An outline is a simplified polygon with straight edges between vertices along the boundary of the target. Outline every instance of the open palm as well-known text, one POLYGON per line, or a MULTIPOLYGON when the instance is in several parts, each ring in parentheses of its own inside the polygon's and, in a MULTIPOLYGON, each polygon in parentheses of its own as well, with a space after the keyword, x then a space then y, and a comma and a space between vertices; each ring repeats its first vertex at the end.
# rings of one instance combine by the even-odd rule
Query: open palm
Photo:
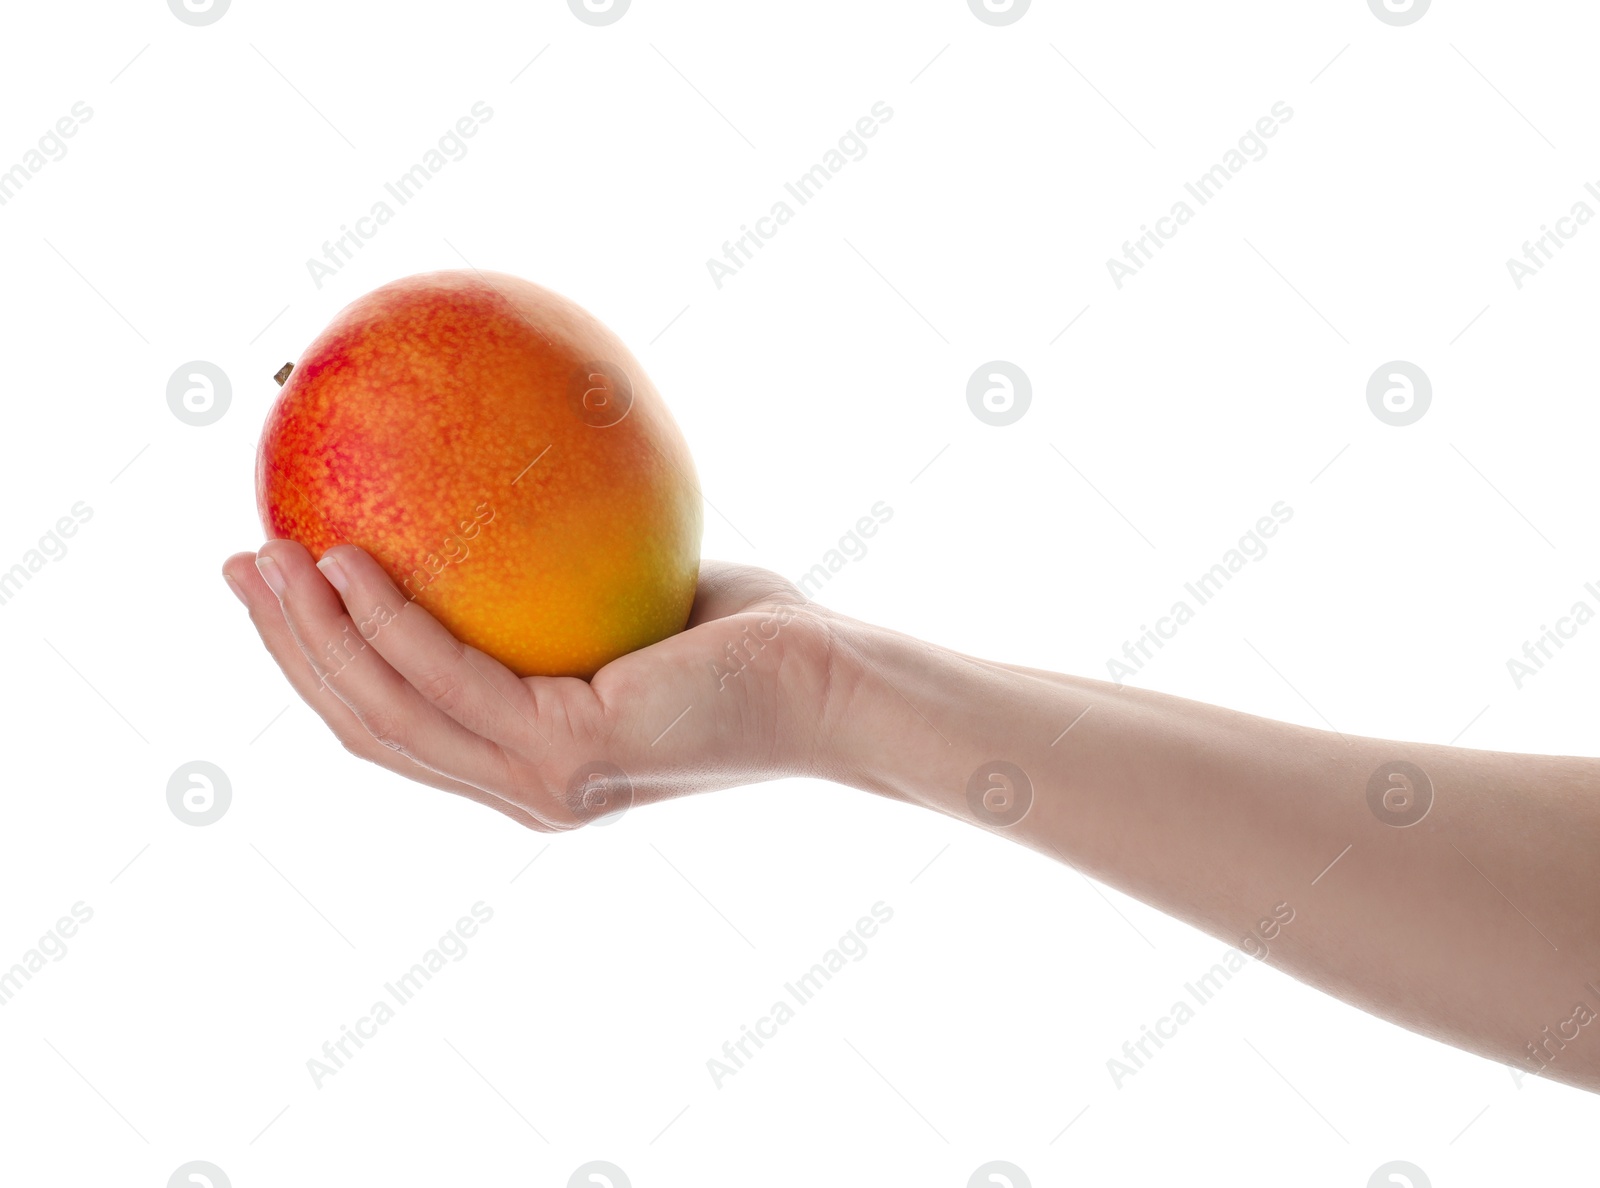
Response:
POLYGON ((644 802, 800 772, 814 745, 829 682, 832 631, 826 613, 808 603, 792 584, 764 569, 705 561, 687 630, 611 663, 591 679, 519 677, 490 656, 457 640, 422 607, 407 599, 374 559, 355 546, 337 545, 317 564, 298 543, 281 539, 227 559, 223 574, 248 607, 254 625, 291 684, 351 753, 421 782, 475 799, 539 831, 566 830, 644 802))

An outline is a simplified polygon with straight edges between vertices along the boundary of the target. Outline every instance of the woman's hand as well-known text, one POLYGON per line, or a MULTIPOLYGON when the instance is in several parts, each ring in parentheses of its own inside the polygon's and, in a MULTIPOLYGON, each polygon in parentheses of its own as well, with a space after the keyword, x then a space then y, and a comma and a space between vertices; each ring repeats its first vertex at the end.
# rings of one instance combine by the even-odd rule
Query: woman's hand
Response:
POLYGON ((613 662, 587 681, 576 678, 520 678, 485 653, 462 644, 423 608, 408 599, 370 556, 356 546, 336 546, 316 565, 305 548, 289 540, 274 540, 257 554, 239 553, 226 561, 223 575, 248 608, 259 634, 293 686, 350 752, 410 778, 478 800, 539 831, 562 831, 651 800, 792 775, 832 775, 820 744, 828 735, 830 690, 836 690, 834 619, 776 574, 750 567, 705 561, 687 630, 613 662))

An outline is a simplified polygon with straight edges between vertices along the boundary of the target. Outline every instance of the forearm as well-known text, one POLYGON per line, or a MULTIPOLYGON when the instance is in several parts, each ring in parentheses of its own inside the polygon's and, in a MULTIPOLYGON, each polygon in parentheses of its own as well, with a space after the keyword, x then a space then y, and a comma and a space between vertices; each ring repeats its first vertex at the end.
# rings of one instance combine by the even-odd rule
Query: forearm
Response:
POLYGON ((1155 693, 990 664, 878 629, 846 622, 838 628, 840 669, 829 726, 843 778, 849 783, 993 828, 1251 952, 1270 948, 1269 961, 1319 988, 1413 1029, 1551 1078, 1600 1090, 1600 1020, 1588 1027, 1577 1007, 1600 1014, 1600 769, 1594 760, 1498 754, 1351 737, 1289 725, 1155 693), (1369 780, 1398 759, 1416 766, 1433 789, 1430 811, 1411 825, 1400 793, 1369 803, 1369 780), (1007 825, 1005 764, 1016 765, 1031 787, 1031 802, 1021 819, 1007 825))

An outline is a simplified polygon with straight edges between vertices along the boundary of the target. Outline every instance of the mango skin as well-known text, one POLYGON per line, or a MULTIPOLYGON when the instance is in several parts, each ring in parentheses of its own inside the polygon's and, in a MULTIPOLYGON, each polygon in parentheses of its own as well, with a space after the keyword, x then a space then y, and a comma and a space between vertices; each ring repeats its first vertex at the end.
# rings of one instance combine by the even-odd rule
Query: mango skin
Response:
MULTIPOLYGON (((318 558, 335 543, 356 544, 374 555, 401 589, 458 636, 523 675, 592 677, 605 663, 683 630, 695 596, 702 531, 702 500, 689 450, 660 396, 623 343, 583 309, 551 291, 504 274, 444 270, 387 284, 345 307, 296 364, 268 416, 257 456, 257 505, 268 537, 295 539, 318 558)), ((354 615, 364 635, 382 629, 354 615)))

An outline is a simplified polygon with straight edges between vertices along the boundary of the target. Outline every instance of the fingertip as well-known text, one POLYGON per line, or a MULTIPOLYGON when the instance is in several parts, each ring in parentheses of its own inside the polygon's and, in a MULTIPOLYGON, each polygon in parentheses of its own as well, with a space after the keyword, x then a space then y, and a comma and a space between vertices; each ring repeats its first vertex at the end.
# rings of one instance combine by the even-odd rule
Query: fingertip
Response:
POLYGON ((342 543, 329 548, 317 564, 343 594, 353 585, 367 596, 387 594, 401 598, 408 597, 386 568, 364 549, 352 544, 342 543), (341 586, 330 570, 336 570, 347 585, 341 586))
POLYGON ((226 559, 221 568, 222 577, 232 585, 242 589, 244 576, 249 572, 253 573, 256 553, 247 551, 233 554, 226 559))
POLYGON ((311 554, 298 542, 284 537, 266 541, 257 554, 256 560, 258 565, 263 558, 276 562, 283 562, 303 554, 308 560, 311 554))
POLYGON ((330 549, 316 562, 316 567, 342 597, 349 590, 349 580, 341 562, 341 556, 337 551, 330 549))
POLYGON ((246 607, 252 621, 265 637, 274 621, 282 621, 280 601, 268 585, 258 566, 258 553, 242 552, 228 558, 224 564, 222 576, 229 587, 246 607))
POLYGON ((359 563, 360 558, 365 554, 356 546, 342 543, 329 546, 316 561, 319 568, 324 568, 328 566, 340 566, 359 563))
POLYGON ((262 583, 256 564, 257 556, 254 552, 241 552, 231 556, 225 561, 221 571, 223 579, 229 588, 247 609, 253 609, 252 594, 262 583))
POLYGON ((323 554, 323 560, 332 558, 335 564, 348 567, 353 567, 365 565, 376 566, 376 562, 371 555, 359 546, 347 543, 340 543, 329 547, 323 554))

